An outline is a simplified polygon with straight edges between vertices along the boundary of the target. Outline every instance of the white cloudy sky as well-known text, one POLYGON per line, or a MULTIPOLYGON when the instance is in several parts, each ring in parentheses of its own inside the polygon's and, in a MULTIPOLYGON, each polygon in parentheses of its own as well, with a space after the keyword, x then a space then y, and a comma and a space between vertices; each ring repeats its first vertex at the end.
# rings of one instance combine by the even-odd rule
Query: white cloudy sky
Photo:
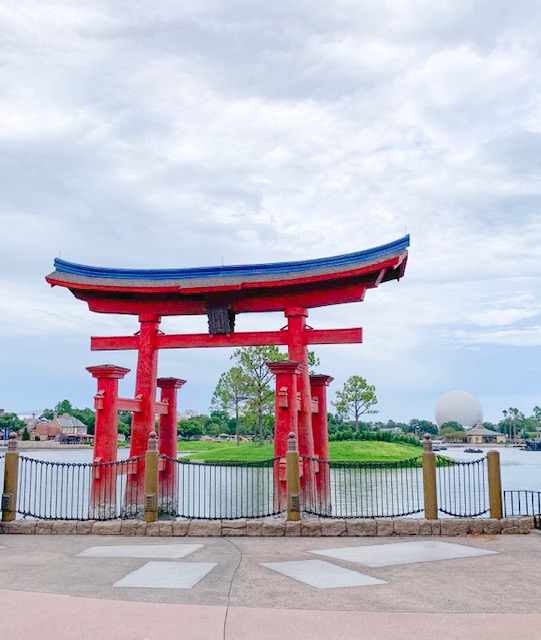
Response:
MULTIPOLYGON (((335 376, 335 389, 351 374, 361 374, 377 387, 381 420, 433 419, 435 401, 447 390, 466 389, 480 398, 488 420, 499 420, 502 409, 515 405, 528 414, 540 402, 541 338, 541 98, 539 30, 541 7, 535 0, 439 0, 349 0, 258 3, 245 0, 162 0, 156 3, 126 1, 7 0, 0 6, 0 266, 0 408, 18 411, 42 408, 68 397, 76 406, 90 406, 95 388, 84 366, 110 361, 135 369, 135 353, 90 353, 88 336, 136 332, 136 320, 92 314, 65 289, 50 289, 44 280, 55 256, 86 264, 142 268, 299 259, 357 251, 411 234, 410 258, 405 279, 368 292, 364 303, 312 311, 309 323, 316 327, 364 326, 364 345, 320 347, 321 371, 335 376)), ((176 375, 189 381, 180 394, 180 407, 206 411, 218 375, 230 366, 228 350, 161 352, 160 375, 176 375)), ((238 330, 283 326, 280 315, 239 317, 238 330)), ((164 331, 205 331, 205 318, 164 320, 164 331)), ((122 383, 123 396, 133 393, 133 373, 122 383)))

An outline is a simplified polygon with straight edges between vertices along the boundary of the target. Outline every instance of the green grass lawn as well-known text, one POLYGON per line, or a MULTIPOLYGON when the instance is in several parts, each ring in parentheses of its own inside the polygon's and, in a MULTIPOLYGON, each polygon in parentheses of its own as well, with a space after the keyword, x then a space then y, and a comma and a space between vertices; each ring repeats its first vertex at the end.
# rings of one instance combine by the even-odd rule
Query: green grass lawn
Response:
MULTIPOLYGON (((178 443, 178 450, 184 452, 193 451, 194 453, 183 457, 183 459, 204 462, 252 462, 267 460, 274 456, 273 445, 266 443, 262 446, 252 443, 242 441, 238 448, 235 442, 192 441, 178 443)), ((343 441, 330 443, 330 460, 336 462, 355 462, 394 461, 407 459, 421 455, 423 449, 411 445, 376 441, 343 441)))

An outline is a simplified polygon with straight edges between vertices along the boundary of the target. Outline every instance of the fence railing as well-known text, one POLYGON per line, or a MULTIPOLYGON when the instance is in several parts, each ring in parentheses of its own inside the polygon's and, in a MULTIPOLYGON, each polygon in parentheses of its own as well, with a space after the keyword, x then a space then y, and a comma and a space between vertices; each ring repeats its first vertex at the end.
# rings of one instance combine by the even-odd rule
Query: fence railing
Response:
POLYGON ((288 520, 299 520, 302 513, 338 518, 366 518, 407 516, 423 512, 427 519, 436 519, 439 513, 457 517, 476 517, 490 512, 492 518, 501 518, 505 515, 533 515, 539 527, 541 508, 541 492, 523 491, 505 492, 503 506, 502 499, 499 453, 491 450, 485 458, 468 462, 460 462, 434 455, 428 437, 421 456, 397 462, 383 463, 335 463, 311 457, 299 457, 296 439, 291 433, 286 456, 255 463, 195 463, 158 454, 158 436, 152 432, 145 456, 117 462, 81 463, 60 463, 33 459, 19 454, 15 437, 11 437, 6 454, 0 456, 0 468, 4 466, 4 488, 2 496, 2 520, 8 522, 19 516, 46 519, 79 520, 103 520, 143 517, 149 523, 161 516, 214 519, 258 518, 277 514, 287 510, 288 520))
POLYGON ((505 517, 522 516, 533 516, 534 520, 535 529, 541 529, 541 491, 517 490, 503 491, 503 505, 505 517))
POLYGON ((94 463, 62 463, 45 461, 19 456, 19 464, 16 512, 23 516, 49 520, 53 519, 72 520, 107 520, 119 518, 128 518, 137 515, 139 499, 139 486, 135 483, 127 483, 128 475, 141 457, 118 462, 94 463), (93 478, 101 481, 93 483, 93 478))
POLYGON ((356 518, 397 517, 419 513, 424 510, 421 459, 417 457, 397 462, 369 463, 335 463, 302 456, 305 478, 316 478, 313 482, 305 481, 302 491, 302 509, 304 513, 336 518, 356 518))
POLYGON ((253 518, 274 515, 283 511, 285 507, 280 492, 276 491, 275 481, 278 471, 279 458, 253 463, 195 463, 160 455, 160 491, 158 499, 159 511, 175 517, 221 519, 253 518))
POLYGON ((487 459, 486 457, 473 461, 460 462, 436 455, 437 498, 438 510, 447 515, 457 517, 477 517, 489 512, 490 508, 488 486, 487 459))

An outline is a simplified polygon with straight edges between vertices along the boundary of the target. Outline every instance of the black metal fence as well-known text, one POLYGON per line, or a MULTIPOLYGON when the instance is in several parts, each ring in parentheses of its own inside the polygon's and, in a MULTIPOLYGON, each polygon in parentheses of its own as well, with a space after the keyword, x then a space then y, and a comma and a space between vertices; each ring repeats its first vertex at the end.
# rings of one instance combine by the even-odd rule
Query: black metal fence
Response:
MULTIPOLYGON (((145 498, 141 474, 137 474, 140 457, 118 462, 100 463, 62 463, 43 461, 19 455, 19 463, 16 511, 19 516, 44 519, 83 520, 107 520, 142 516, 145 498)), ((158 512, 175 517, 216 519, 257 518, 278 514, 285 510, 285 469, 277 458, 255 463, 194 463, 161 455, 159 467, 158 512)), ((337 518, 353 518, 398 517, 421 513, 424 509, 422 457, 397 462, 381 463, 335 463, 301 456, 302 471, 300 505, 304 513, 337 518)), ((487 457, 465 463, 436 455, 436 479, 438 510, 445 515, 457 517, 475 517, 490 512, 487 472, 487 457)), ((541 528, 541 491, 503 491, 504 516, 534 516, 536 528, 541 528)), ((5 465, 5 456, 0 453, 0 479, 5 465)))
POLYGON ((338 518, 354 518, 397 517, 419 513, 424 509, 423 494, 421 456, 397 462, 357 463, 335 463, 302 456, 304 478, 316 478, 313 482, 305 481, 302 490, 302 509, 305 513, 338 518))
POLYGON ((45 461, 19 456, 19 465, 17 503, 16 512, 23 516, 49 520, 53 519, 72 520, 107 520, 134 517, 141 511, 142 496, 137 483, 127 483, 128 475, 141 458, 133 458, 125 461, 101 463, 61 463, 45 461), (91 495, 93 478, 98 479, 94 484, 95 495, 91 495))
POLYGON ((158 511, 177 517, 217 519, 253 518, 274 515, 285 510, 286 505, 282 501, 280 492, 275 490, 275 479, 278 475, 279 458, 253 463, 193 463, 160 455, 160 493, 158 501, 158 511))
POLYGON ((487 474, 487 458, 485 457, 474 461, 458 462, 445 457, 436 456, 437 498, 439 511, 447 515, 457 517, 474 517, 483 515, 488 512, 490 508, 489 504, 487 474))
POLYGON ((534 520, 535 529, 541 529, 541 491, 517 490, 503 491, 503 505, 505 517, 522 516, 533 516, 534 520))

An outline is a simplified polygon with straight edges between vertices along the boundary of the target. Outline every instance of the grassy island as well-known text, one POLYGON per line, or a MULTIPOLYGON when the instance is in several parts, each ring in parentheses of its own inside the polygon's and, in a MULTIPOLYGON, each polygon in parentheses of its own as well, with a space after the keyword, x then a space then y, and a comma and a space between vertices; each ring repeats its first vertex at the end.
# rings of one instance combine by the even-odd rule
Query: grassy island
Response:
MULTIPOLYGON (((183 459, 201 462, 253 462, 267 460, 273 457, 273 445, 266 443, 262 446, 248 442, 241 442, 239 447, 234 442, 198 441, 186 441, 178 443, 178 451, 188 455, 182 455, 183 459)), ((334 462, 389 462, 407 459, 421 455, 422 451, 421 447, 400 443, 393 442, 356 440, 350 441, 331 442, 329 446, 330 454, 330 460, 334 462)))

